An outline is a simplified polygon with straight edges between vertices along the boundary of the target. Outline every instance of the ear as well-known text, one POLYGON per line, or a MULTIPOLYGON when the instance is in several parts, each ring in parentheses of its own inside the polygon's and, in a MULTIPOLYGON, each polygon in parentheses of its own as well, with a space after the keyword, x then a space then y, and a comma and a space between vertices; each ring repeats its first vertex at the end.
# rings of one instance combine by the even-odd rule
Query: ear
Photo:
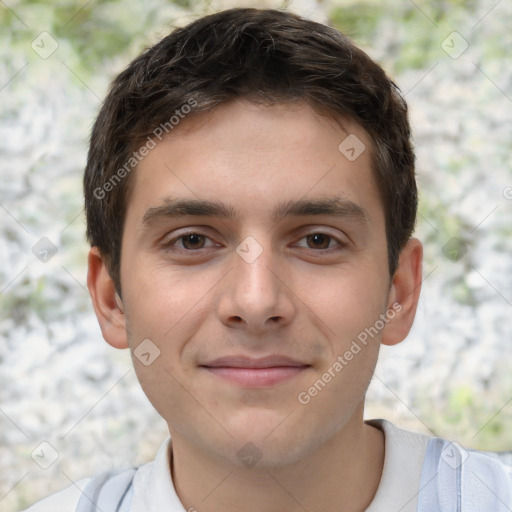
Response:
POLYGON ((399 343, 405 339, 411 329, 415 316, 421 289, 422 277, 422 269, 423 247, 419 239, 411 238, 407 243, 401 252, 397 269, 392 280, 388 302, 388 312, 395 311, 395 316, 391 317, 382 332, 382 343, 386 345, 394 345, 399 343))
POLYGON ((122 302, 116 292, 115 285, 108 271, 106 263, 97 247, 92 247, 88 256, 88 269, 87 284, 92 300, 94 309, 99 322, 104 339, 112 346, 119 349, 128 348, 126 329, 126 322, 122 302))

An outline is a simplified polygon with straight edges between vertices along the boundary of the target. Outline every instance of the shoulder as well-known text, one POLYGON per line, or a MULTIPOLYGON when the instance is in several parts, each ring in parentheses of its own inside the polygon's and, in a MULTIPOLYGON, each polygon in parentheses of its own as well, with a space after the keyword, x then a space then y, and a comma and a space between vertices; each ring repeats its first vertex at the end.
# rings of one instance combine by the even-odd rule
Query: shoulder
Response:
POLYGON ((143 505, 134 509, 146 512, 151 509, 145 506, 147 499, 157 503, 151 510, 158 510, 161 502, 168 502, 173 499, 175 495, 169 468, 170 439, 168 438, 162 444, 155 459, 137 468, 122 469, 100 473, 92 477, 80 480, 65 489, 34 504, 22 512, 89 512, 93 510, 125 512, 133 509, 132 504, 142 501, 143 505))
POLYGON ((509 465, 511 457, 465 449, 457 443, 434 437, 403 430, 384 420, 371 420, 366 423, 382 430, 385 435, 385 459, 381 483, 369 511, 378 510, 399 510, 419 512, 431 512, 435 510, 463 510, 467 512, 479 512, 483 511, 508 512, 512 511, 512 469, 509 465))
POLYGON ((49 496, 34 504, 24 511, 23 512, 75 512, 80 498, 84 489, 90 482, 92 478, 85 478, 54 494, 49 496))
POLYGON ((469 512, 483 510, 493 510, 493 512, 510 511, 512 504, 512 471, 510 467, 500 461, 497 455, 466 449, 457 443, 448 441, 438 438, 432 438, 429 443, 425 458, 421 484, 420 503, 423 507, 418 510, 427 510, 436 509, 443 510, 447 507, 458 507, 469 512))
POLYGON ((133 496, 133 480, 137 471, 136 467, 128 469, 102 472, 90 478, 84 479, 70 486, 65 489, 42 500, 33 505, 23 512, 78 512, 109 511, 124 512, 128 510, 133 496))

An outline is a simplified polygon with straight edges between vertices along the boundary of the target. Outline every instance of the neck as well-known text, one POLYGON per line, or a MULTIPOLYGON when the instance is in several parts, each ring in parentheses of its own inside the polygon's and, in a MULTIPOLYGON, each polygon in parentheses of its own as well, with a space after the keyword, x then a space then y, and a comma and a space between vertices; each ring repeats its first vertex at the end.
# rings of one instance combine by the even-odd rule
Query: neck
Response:
POLYGON ((384 437, 381 431, 363 423, 362 416, 356 425, 347 425, 313 452, 296 463, 284 466, 259 468, 257 464, 250 468, 232 464, 224 459, 206 454, 198 450, 177 433, 173 433, 172 440, 173 453, 171 469, 175 488, 186 510, 199 510, 203 512, 231 512, 235 510, 266 512, 285 509, 289 512, 326 511, 362 512, 369 506, 378 488, 384 461, 384 437))

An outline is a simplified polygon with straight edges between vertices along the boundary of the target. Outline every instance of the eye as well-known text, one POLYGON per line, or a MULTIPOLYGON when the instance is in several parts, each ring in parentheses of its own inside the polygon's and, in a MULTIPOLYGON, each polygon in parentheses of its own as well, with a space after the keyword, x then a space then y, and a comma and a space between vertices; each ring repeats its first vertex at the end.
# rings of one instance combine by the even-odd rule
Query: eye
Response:
POLYGON ((310 248, 308 249, 326 250, 334 248, 339 248, 343 247, 348 244, 342 242, 337 238, 333 236, 326 233, 318 232, 307 235, 300 240, 305 240, 306 246, 299 243, 299 247, 310 248))
POLYGON ((193 232, 183 234, 176 236, 164 243, 164 247, 169 250, 171 250, 175 248, 188 251, 194 251, 208 247, 216 246, 207 236, 199 233, 193 232))
POLYGON ((308 245, 312 248, 324 249, 328 249, 332 240, 331 236, 321 233, 316 233, 307 236, 306 238, 308 245))
POLYGON ((198 249, 203 248, 206 242, 206 236, 195 233, 184 235, 178 239, 182 242, 182 246, 186 249, 198 249))

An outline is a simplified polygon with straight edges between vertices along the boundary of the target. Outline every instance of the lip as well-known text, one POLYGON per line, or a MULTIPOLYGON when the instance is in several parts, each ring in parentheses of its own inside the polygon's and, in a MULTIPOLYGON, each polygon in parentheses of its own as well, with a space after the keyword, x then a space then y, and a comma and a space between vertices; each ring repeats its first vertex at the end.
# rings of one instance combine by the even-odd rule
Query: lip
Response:
POLYGON ((257 358, 253 358, 241 355, 237 355, 235 356, 229 356, 218 358, 208 362, 201 364, 201 366, 212 367, 252 368, 260 369, 264 368, 281 367, 296 367, 309 366, 309 364, 296 360, 286 356, 278 355, 273 355, 257 358))
POLYGON ((250 387, 255 388, 272 386, 290 379, 305 371, 310 365, 285 356, 274 355, 258 358, 251 358, 244 356, 232 356, 217 358, 199 366, 218 377, 243 387, 250 387))

